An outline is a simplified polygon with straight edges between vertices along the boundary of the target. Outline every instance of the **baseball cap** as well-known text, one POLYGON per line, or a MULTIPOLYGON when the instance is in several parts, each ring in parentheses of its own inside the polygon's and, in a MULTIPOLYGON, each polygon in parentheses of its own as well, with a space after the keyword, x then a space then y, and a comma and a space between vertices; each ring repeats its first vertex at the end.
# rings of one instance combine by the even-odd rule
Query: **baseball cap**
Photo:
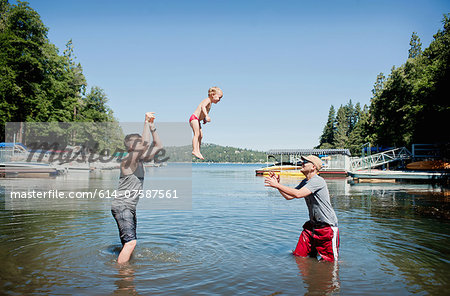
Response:
POLYGON ((308 161, 314 164, 318 171, 322 168, 322 160, 318 157, 314 155, 310 155, 308 156, 301 156, 301 159, 304 160, 308 161))

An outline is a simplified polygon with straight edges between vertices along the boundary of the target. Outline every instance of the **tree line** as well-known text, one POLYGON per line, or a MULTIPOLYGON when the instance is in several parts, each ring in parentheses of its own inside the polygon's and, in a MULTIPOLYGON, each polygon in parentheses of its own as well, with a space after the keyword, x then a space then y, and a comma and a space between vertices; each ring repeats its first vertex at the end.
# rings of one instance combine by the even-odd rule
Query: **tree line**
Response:
MULTIPOLYGON (((47 35, 49 30, 43 23, 38 13, 30 7, 27 2, 18 1, 14 6, 6 0, 0 0, 0 141, 5 141, 5 123, 10 122, 117 122, 112 111, 107 104, 108 99, 103 89, 95 85, 87 91, 87 84, 81 64, 76 62, 72 40, 68 41, 62 55, 55 45, 50 42, 47 35)), ((65 131, 60 128, 48 126, 43 132, 48 136, 61 136, 65 131)), ((71 143, 83 141, 79 131, 66 131, 67 137, 72 139, 71 143)), ((21 124, 16 134, 19 143, 25 133, 21 124)), ((100 146, 106 146, 111 143, 111 139, 104 141, 100 138, 100 146)), ((100 132, 93 127, 86 132, 91 133, 100 132)), ((112 135, 113 139, 118 136, 112 135)))
POLYGON ((446 130, 450 116, 450 14, 446 14, 443 18, 443 28, 438 30, 429 46, 424 51, 419 37, 416 32, 412 33, 408 58, 404 64, 399 67, 393 67, 387 78, 382 72, 377 77, 372 92, 370 105, 361 107, 358 102, 355 106, 350 100, 346 105, 342 105, 336 110, 332 105, 329 110, 328 118, 319 141, 317 148, 349 148, 353 155, 359 155, 364 144, 369 143, 373 146, 394 147, 411 147, 413 143, 434 144, 440 147, 442 155, 448 159, 449 155, 450 133, 446 130))
POLYGON ((165 152, 164 157, 169 157, 169 162, 207 162, 230 163, 262 163, 266 162, 266 153, 264 152, 247 149, 219 145, 207 143, 203 143, 201 149, 202 155, 206 158, 202 160, 192 157, 192 149, 191 145, 178 147, 164 147, 165 152))

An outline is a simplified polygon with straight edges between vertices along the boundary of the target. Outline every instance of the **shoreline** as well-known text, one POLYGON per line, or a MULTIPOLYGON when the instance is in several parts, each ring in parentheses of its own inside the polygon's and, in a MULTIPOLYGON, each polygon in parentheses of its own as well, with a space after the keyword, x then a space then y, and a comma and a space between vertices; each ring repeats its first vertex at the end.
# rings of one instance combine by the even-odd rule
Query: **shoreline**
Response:
POLYGON ((267 163, 263 163, 255 162, 257 163, 247 162, 167 162, 167 164, 174 164, 178 163, 189 164, 187 163, 196 164, 256 164, 254 165, 259 164, 263 165, 267 163))

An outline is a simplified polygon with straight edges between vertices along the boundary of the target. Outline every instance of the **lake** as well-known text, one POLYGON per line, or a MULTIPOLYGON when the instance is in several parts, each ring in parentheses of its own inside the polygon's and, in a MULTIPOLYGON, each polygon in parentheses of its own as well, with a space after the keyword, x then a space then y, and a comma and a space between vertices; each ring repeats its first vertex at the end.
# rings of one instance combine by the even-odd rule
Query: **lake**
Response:
MULTIPOLYGON (((103 175, 73 177, 69 175, 52 179, 0 179, 0 294, 9 295, 147 295, 151 294, 174 295, 229 295, 242 294, 265 295, 318 295, 331 294, 354 295, 438 295, 450 290, 450 224, 448 218, 450 195, 446 188, 425 184, 350 184, 344 179, 327 180, 333 205, 338 216, 341 244, 339 261, 335 263, 320 262, 312 258, 295 258, 291 253, 295 247, 303 224, 308 218, 307 206, 302 199, 287 201, 274 189, 264 187, 263 178, 255 176, 255 169, 261 165, 239 164, 192 164, 192 200, 188 209, 138 209, 138 244, 130 262, 122 266, 115 264, 121 246, 115 222, 108 208, 109 200, 101 201, 107 206, 99 210, 88 202, 78 209, 9 209, 8 204, 8 190, 58 188, 62 190, 92 191, 99 188, 114 190, 117 186, 117 172, 108 172, 103 175)), ((168 176, 179 168, 169 163, 166 167, 150 168, 144 184, 149 187, 153 177, 162 174, 168 176)), ((293 178, 283 178, 282 183, 289 186, 296 186, 300 180, 293 178)))

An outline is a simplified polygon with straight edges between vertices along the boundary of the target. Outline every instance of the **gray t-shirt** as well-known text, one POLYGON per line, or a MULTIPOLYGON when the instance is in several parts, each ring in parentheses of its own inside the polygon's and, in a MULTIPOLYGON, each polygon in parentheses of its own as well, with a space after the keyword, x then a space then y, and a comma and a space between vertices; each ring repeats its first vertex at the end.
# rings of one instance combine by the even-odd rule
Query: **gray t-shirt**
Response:
POLYGON ((135 210, 139 200, 139 196, 142 195, 144 175, 144 170, 143 163, 140 161, 137 167, 133 174, 127 175, 120 175, 119 184, 118 188, 117 195, 113 200, 111 206, 112 210, 121 207, 129 208, 135 210))
POLYGON ((321 177, 315 174, 310 180, 304 179, 295 189, 299 189, 305 186, 308 189, 313 193, 305 197, 305 199, 309 212, 309 216, 312 223, 318 225, 325 223, 331 226, 337 226, 338 222, 335 212, 331 205, 329 193, 325 180, 321 177))

